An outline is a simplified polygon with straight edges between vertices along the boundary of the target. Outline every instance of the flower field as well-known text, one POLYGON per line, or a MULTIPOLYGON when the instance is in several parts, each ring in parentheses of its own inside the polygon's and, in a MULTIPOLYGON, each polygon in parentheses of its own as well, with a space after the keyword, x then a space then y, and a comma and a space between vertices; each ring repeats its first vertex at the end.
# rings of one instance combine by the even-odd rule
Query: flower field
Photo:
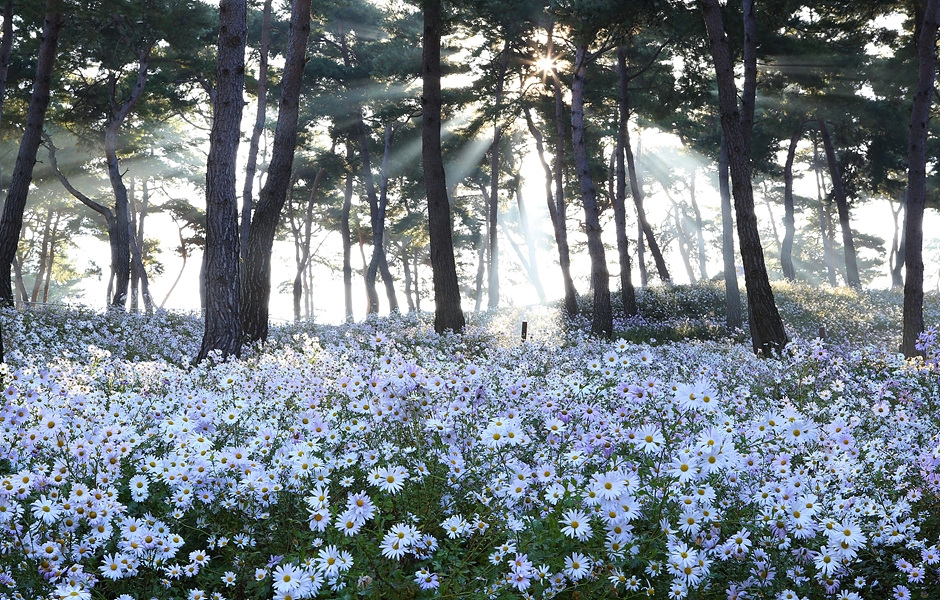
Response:
MULTIPOLYGON (((531 338, 518 340, 519 313, 489 315, 460 336, 437 336, 422 317, 397 317, 338 327, 284 326, 241 360, 190 365, 202 331, 198 319, 174 315, 111 317, 73 312, 6 314, 3 330, 11 362, 0 369, 0 598, 206 599, 295 598, 902 598, 935 597, 940 584, 940 400, 935 331, 923 337, 929 360, 908 363, 896 353, 896 297, 873 295, 840 300, 837 293, 798 289, 782 292, 781 307, 794 340, 784 357, 759 360, 730 333, 699 340, 636 342, 644 331, 677 332, 679 325, 655 319, 620 323, 625 338, 606 343, 558 326, 553 312, 528 313, 531 338), (826 340, 812 339, 822 321, 830 333, 826 340)), ((691 288, 642 298, 648 314, 680 315, 681 305, 708 306, 711 288, 691 288)), ((928 323, 937 323, 937 298, 928 296, 928 323)))

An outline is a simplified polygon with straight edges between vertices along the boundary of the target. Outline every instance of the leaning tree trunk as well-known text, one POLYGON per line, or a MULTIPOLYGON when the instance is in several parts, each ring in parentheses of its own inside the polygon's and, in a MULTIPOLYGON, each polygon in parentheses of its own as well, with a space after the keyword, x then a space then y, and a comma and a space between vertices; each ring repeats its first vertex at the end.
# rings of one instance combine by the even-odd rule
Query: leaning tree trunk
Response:
POLYGON ((718 0, 701 0, 706 25, 718 83, 721 124, 727 147, 738 232, 745 275, 749 313, 749 327, 751 334, 753 350, 766 356, 782 351, 787 342, 787 337, 775 303, 766 268, 759 236, 754 205, 747 137, 742 127, 741 114, 738 104, 733 65, 720 10, 718 0))
POLYGON ((559 262, 561 267, 565 294, 565 304, 567 316, 572 317, 577 314, 577 295, 570 272, 570 260, 565 229, 564 216, 559 214, 552 189, 553 181, 553 175, 552 170, 545 158, 544 138, 533 122, 529 109, 525 106, 524 113, 529 131, 535 141, 537 153, 539 160, 545 175, 545 186, 546 202, 559 255, 559 262))
POLYGON ((833 192, 837 205, 842 236, 846 267, 846 278, 849 286, 856 289, 861 289, 853 232, 851 228, 848 204, 834 148, 828 128, 823 118, 817 118, 817 121, 825 150, 833 188, 833 192))
POLYGON ((791 137, 786 160, 784 172, 785 187, 784 192, 784 206, 785 210, 784 219, 785 232, 781 248, 780 260, 783 273, 785 278, 791 281, 796 279, 795 271, 792 258, 792 251, 795 234, 795 223, 793 189, 793 164, 795 156, 796 147, 802 132, 803 124, 802 119, 791 137))
POLYGON ((909 160, 907 206, 905 221, 905 276, 904 289, 902 351, 906 356, 911 357, 921 353, 916 347, 918 337, 924 330, 923 302, 924 298, 923 281, 924 266, 922 254, 923 234, 923 220, 926 192, 926 152, 927 130, 936 69, 936 45, 940 7, 940 0, 928 0, 917 45, 918 49, 919 69, 918 81, 912 109, 909 134, 909 160))
POLYGON ((267 103, 267 78, 271 23, 272 0, 265 0, 263 7, 261 38, 259 53, 259 71, 257 83, 257 110, 254 124, 249 142, 249 147, 245 171, 242 195, 242 205, 239 231, 241 260, 244 265, 248 245, 247 242, 251 223, 252 211, 254 206, 253 187, 257 167, 260 138, 264 129, 267 103))
POLYGON ((211 351, 220 351, 223 357, 240 356, 242 340, 238 226, 238 201, 236 189, 236 162, 243 105, 244 70, 244 55, 247 39, 247 11, 246 0, 221 0, 216 83, 209 153, 206 170, 206 246, 203 264, 205 287, 205 315, 204 334, 197 361, 204 360, 211 351))
POLYGON ((573 156, 579 182, 585 218, 585 228, 588 240, 588 249, 591 260, 591 278, 594 296, 591 332, 595 335, 610 339, 613 330, 612 311, 609 289, 609 275, 599 221, 599 214, 596 189, 590 170, 585 140, 584 105, 584 93, 586 85, 585 71, 588 54, 586 46, 578 46, 575 61, 575 71, 572 85, 571 116, 573 156))
POLYGON ((443 24, 441 0, 423 0, 424 23, 422 67, 423 82, 422 105, 422 159, 428 207, 430 249, 435 303, 435 331, 440 334, 447 330, 462 332, 465 325, 465 318, 462 310, 451 229, 451 220, 441 145, 441 32, 443 24))
POLYGON ((271 256, 275 234, 290 183, 291 173, 296 144, 300 89, 306 57, 306 47, 310 29, 311 0, 293 0, 285 64, 281 81, 281 92, 271 160, 269 164, 267 179, 260 193, 250 228, 242 289, 242 322, 245 335, 251 342, 267 340, 269 305, 271 289, 271 256))
POLYGON ((617 59, 619 86, 619 105, 618 140, 615 146, 616 159, 615 163, 616 177, 616 188, 613 201, 620 273, 621 297, 624 313, 628 318, 637 315, 638 311, 635 291, 632 280, 632 267, 629 254, 629 240, 626 230, 626 184, 625 149, 629 115, 628 102, 628 81, 625 48, 619 47, 617 54, 617 59))
MULTIPOLYGON (((26 126, 20 145, 12 177, 0 221, 0 304, 12 305, 14 301, 11 272, 12 262, 15 256, 23 221, 23 216, 39 145, 41 141, 43 125, 50 98, 51 81, 58 40, 63 20, 61 0, 47 0, 42 40, 40 45, 33 90, 27 112, 26 126)), ((0 339, 0 361, 3 361, 3 347, 0 339)))
MULTIPOLYGON (((557 225, 553 221, 555 235, 559 253, 559 260, 563 275, 565 291, 565 307, 568 317, 572 318, 579 314, 578 295, 571 276, 570 265, 570 252, 567 235, 566 212, 566 205, 564 187, 565 148, 566 140, 564 109, 564 102, 560 79, 554 67, 551 72, 555 115, 555 127, 554 180, 555 192, 554 196, 555 212, 557 216, 557 225)), ((551 47, 551 39, 553 28, 549 28, 549 47, 551 47)))

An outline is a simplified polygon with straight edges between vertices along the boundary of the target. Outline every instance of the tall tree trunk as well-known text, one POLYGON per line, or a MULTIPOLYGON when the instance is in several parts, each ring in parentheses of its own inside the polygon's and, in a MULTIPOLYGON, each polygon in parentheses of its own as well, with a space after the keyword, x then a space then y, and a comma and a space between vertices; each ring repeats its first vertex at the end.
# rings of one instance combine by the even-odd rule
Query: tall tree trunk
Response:
POLYGON ((43 227, 43 231, 37 268, 37 272, 33 284, 32 293, 30 299, 31 303, 36 303, 39 298, 46 269, 51 229, 53 217, 53 211, 50 205, 47 209, 43 227))
POLYGON ((909 136, 909 160, 907 206, 905 221, 905 277, 904 286, 902 352, 909 358, 921 353, 916 348, 917 338, 924 330, 923 302, 924 298, 924 266, 922 253, 923 237, 923 220, 926 192, 926 153, 927 127, 937 65, 936 46, 940 8, 940 0, 928 0, 917 44, 919 65, 918 82, 913 102, 909 136))
POLYGON ((796 276, 792 258, 792 251, 795 234, 795 212, 793 192, 793 164, 795 156, 796 147, 802 133, 804 123, 801 119, 798 125, 791 137, 786 160, 784 172, 785 187, 784 192, 784 206, 785 210, 784 219, 785 232, 783 241, 781 246, 780 259, 782 270, 785 278, 791 281, 795 280, 796 276))
POLYGON ((461 309, 460 289, 457 274, 451 228, 451 220, 441 145, 441 39, 442 21, 441 0, 423 0, 424 20, 422 69, 423 81, 422 106, 422 160, 428 206, 429 232, 433 284, 435 300, 435 331, 440 334, 447 330, 462 332, 465 325, 465 317, 461 309))
POLYGON ((305 210, 303 226, 304 227, 300 253, 292 291, 295 322, 299 322, 301 318, 302 279, 307 267, 310 257, 310 249, 312 233, 313 207, 322 178, 326 172, 326 168, 319 169, 312 185, 305 210))
POLYGON ((12 263, 14 274, 14 280, 20 301, 24 305, 29 304, 29 299, 26 287, 24 281, 21 267, 22 263, 19 256, 15 255, 12 263))
POLYGON ((578 46, 575 59, 575 69, 572 86, 571 119, 573 156, 579 182, 585 218, 585 226, 588 242, 588 249, 591 260, 591 278, 593 289, 593 312, 591 330, 592 334, 609 339, 613 331, 612 312, 609 289, 609 275, 599 221, 599 214, 595 184, 591 175, 585 140, 584 105, 584 93, 586 85, 585 71, 589 58, 586 46, 578 46))
POLYGON ((648 281, 649 277, 645 261, 645 249, 646 245, 644 239, 645 232, 641 223, 638 218, 637 225, 637 262, 640 275, 640 285, 644 288, 648 286, 648 281))
POLYGON ((268 59, 270 39, 272 0, 265 0, 263 7, 261 38, 259 53, 259 68, 257 94, 257 108, 255 120, 249 144, 242 195, 241 221, 239 231, 241 264, 244 265, 247 257, 248 240, 254 203, 253 196, 253 184, 257 169, 259 144, 265 123, 267 100, 266 96, 267 92, 268 59))
POLYGON ((182 264, 178 273, 174 281, 160 305, 160 308, 163 309, 168 299, 175 289, 179 282, 188 261, 188 256, 187 245, 183 235, 183 229, 178 227, 178 231, 180 246, 180 252, 182 260, 182 264))
POLYGON ((344 201, 341 216, 341 229, 343 256, 344 303, 345 311, 345 322, 352 322, 354 318, 352 299, 352 283, 351 250, 352 245, 350 223, 351 202, 353 191, 353 174, 352 163, 354 156, 351 144, 346 142, 346 157, 347 171, 344 192, 344 201))
POLYGON ((833 246, 828 227, 829 222, 829 218, 827 213, 823 191, 824 187, 823 175, 820 166, 820 160, 818 148, 818 139, 814 136, 813 140, 814 148, 814 169, 817 188, 817 216, 819 223, 821 238, 821 242, 823 246, 824 256, 829 284, 834 288, 837 284, 835 263, 833 246))
POLYGON ((722 230, 722 253, 725 285, 726 291, 726 325, 731 329, 736 329, 742 327, 742 320, 740 294, 735 261, 733 212, 729 175, 729 163, 727 146, 723 132, 721 136, 718 175, 721 206, 722 230))
POLYGON ((893 203, 889 202, 892 214, 894 229, 891 251, 889 257, 890 273, 892 281, 892 289, 903 289, 904 250, 905 240, 903 224, 906 219, 901 219, 901 213, 903 212, 906 201, 906 192, 902 199, 898 203, 897 211, 894 207, 893 203))
POLYGON ((485 186, 481 182, 480 187, 483 200, 485 218, 483 224, 484 230, 477 253, 477 268, 475 280, 474 295, 474 313, 478 313, 481 309, 483 297, 483 282, 486 271, 487 262, 486 259, 490 233, 488 224, 489 222, 489 195, 486 190, 485 186))
POLYGON ((679 253, 688 277, 690 285, 696 283, 696 279, 691 260, 691 238, 685 225, 685 213, 677 202, 673 200, 673 216, 677 234, 677 243, 679 247, 679 253))
POLYGON ((635 291, 632 280, 632 268, 629 252, 629 241, 626 230, 626 180, 625 149, 627 142, 629 118, 628 99, 628 79, 625 48, 619 47, 617 53, 617 60, 619 87, 619 101, 618 136, 615 152, 616 191, 612 196, 613 202, 620 274, 621 299, 625 316, 630 317, 639 314, 635 291))
POLYGON ((504 92, 505 75, 508 65, 510 40, 507 36, 500 58, 494 97, 494 135, 491 147, 490 174, 490 199, 488 217, 488 298, 488 308, 493 309, 497 307, 500 301, 498 258, 498 241, 497 228, 499 205, 499 182, 500 146, 502 135, 502 127, 499 122, 501 106, 504 92))
MULTIPOLYGON (((391 140, 394 130, 392 124, 387 124, 385 129, 383 158, 380 173, 379 197, 376 206, 376 212, 372 219, 373 235, 373 251, 369 265, 369 275, 374 285, 376 273, 381 273, 390 312, 395 314, 400 311, 393 280, 388 263, 385 241, 385 226, 388 197, 388 166, 391 150, 391 140)), ((378 308, 376 303, 376 312, 378 308)))
MULTIPOLYGON (((136 187, 136 179, 132 177, 128 188, 128 192, 130 219, 130 229, 132 233, 131 239, 136 239, 134 233, 137 226, 137 210, 136 187)), ((132 267, 130 273, 130 308, 132 312, 137 312, 139 308, 139 294, 140 286, 139 273, 137 269, 132 267)))
POLYGON ((45 282, 43 288, 42 303, 47 304, 49 300, 50 285, 52 280, 55 261, 55 252, 58 239, 58 231, 60 219, 62 213, 57 210, 54 222, 51 229, 50 242, 48 254, 48 264, 46 268, 46 273, 45 282))
POLYGON ((749 312, 749 327, 751 334, 753 350, 766 356, 782 351, 787 342, 787 337, 775 302, 767 273, 755 215, 748 142, 749 138, 742 126, 741 111, 738 105, 733 65, 723 24, 718 0, 699 0, 702 7, 717 77, 722 128, 726 141, 741 253, 744 266, 749 312))
POLYGON ((577 298, 577 293, 572 280, 570 268, 570 258, 565 227, 565 217, 559 213, 552 187, 554 178, 552 170, 545 158, 544 139, 532 120, 529 109, 525 106, 524 113, 528 128, 536 144, 537 155, 545 175, 545 186, 546 202, 559 255, 559 263, 561 268, 565 295, 565 307, 567 315, 571 317, 576 316, 578 311, 577 298))
POLYGON ((818 117, 817 121, 825 150, 833 188, 833 193, 837 205, 842 236, 846 268, 846 275, 848 286, 860 290, 861 286, 857 263, 857 258, 850 221, 849 208, 834 148, 828 128, 823 118, 818 117))
POLYGON ((311 0, 293 0, 285 63, 281 80, 281 90, 277 123, 267 178, 261 190, 250 228, 242 288, 242 325, 247 339, 251 341, 266 340, 268 332, 268 319, 271 288, 271 259, 274 237, 290 181, 297 136, 301 82, 306 61, 306 47, 310 29, 311 0))
POLYGON ((144 269, 145 251, 145 240, 144 235, 146 218, 148 214, 150 197, 149 182, 146 176, 142 183, 142 201, 138 211, 138 215, 137 228, 135 238, 139 263, 141 290, 144 300, 145 310, 147 314, 152 314, 153 310, 153 300, 149 288, 149 277, 144 269))
MULTIPOLYGON (((13 305, 13 294, 11 274, 12 263, 15 256, 23 221, 23 216, 43 127, 44 119, 49 102, 52 75, 59 35, 63 20, 61 0, 47 0, 42 39, 40 45, 33 89, 27 113, 26 127, 20 145, 13 173, 0 220, 0 304, 13 305)), ((0 361, 4 360, 3 347, 0 338, 0 361)))
POLYGON ((632 150, 628 128, 621 134, 621 141, 625 153, 630 182, 631 191, 637 211, 638 223, 645 237, 656 266, 659 276, 663 283, 671 283, 671 278, 662 253, 647 218, 643 204, 644 198, 642 187, 639 180, 634 155, 632 150))
POLYGON ((2 122, 2 116, 7 85, 7 80, 12 48, 13 34, 13 30, 14 0, 7 0, 4 6, 3 19, 2 34, 0 34, 0 122, 2 122))
POLYGON ((707 255, 704 237, 702 214, 697 201, 696 190, 696 169, 694 166, 690 175, 690 200, 694 215, 695 221, 699 268, 699 275, 703 281, 708 281, 707 266, 707 255))
POLYGON ((215 95, 209 153, 206 170, 206 247, 202 267, 205 284, 205 313, 204 334, 197 361, 204 360, 211 351, 220 351, 223 358, 240 355, 242 340, 238 224, 238 201, 236 189, 236 162, 243 108, 244 56, 247 39, 247 11, 246 0, 221 0, 215 95))
POLYGON ((413 313, 416 309, 413 294, 413 283, 410 262, 410 258, 408 255, 408 246, 407 242, 401 242, 399 246, 400 250, 400 255, 404 276, 406 299, 409 313, 413 313))

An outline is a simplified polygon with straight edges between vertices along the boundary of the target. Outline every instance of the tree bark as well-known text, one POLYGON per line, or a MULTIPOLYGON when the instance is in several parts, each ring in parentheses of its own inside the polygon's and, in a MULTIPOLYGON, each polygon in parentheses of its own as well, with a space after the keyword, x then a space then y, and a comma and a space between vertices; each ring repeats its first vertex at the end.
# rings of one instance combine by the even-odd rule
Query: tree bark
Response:
POLYGON ((927 128, 937 66, 936 49, 940 4, 939 0, 928 0, 917 44, 919 65, 917 89, 914 96, 909 134, 909 158, 907 208, 905 222, 905 270, 903 316, 903 328, 901 350, 908 358, 923 353, 916 348, 917 338, 924 330, 923 300, 924 265, 922 253, 923 237, 923 220, 926 192, 926 154, 927 128))
POLYGON ((820 162, 817 138, 814 136, 813 142, 814 146, 814 170, 817 188, 817 217, 818 219, 829 285, 833 287, 837 285, 835 262, 832 241, 829 234, 828 227, 829 222, 828 213, 826 209, 823 191, 824 184, 823 179, 823 175, 819 166, 820 162))
POLYGON ((281 91, 277 123, 267 177, 251 221, 242 288, 242 324, 246 338, 251 342, 266 340, 268 333, 268 319, 271 288, 271 254, 276 230, 290 181, 297 136, 301 82, 306 61, 306 47, 310 29, 311 0, 293 0, 285 63, 281 80, 281 91))
POLYGON ((56 211, 55 220, 52 226, 48 256, 48 264, 46 268, 46 274, 43 288, 42 303, 47 304, 49 300, 49 294, 55 259, 55 251, 58 238, 58 229, 61 216, 61 211, 56 211))
POLYGON ((731 329, 736 329, 742 327, 742 320, 740 294, 735 261, 733 212, 729 175, 729 167, 727 146, 723 133, 721 136, 718 174, 722 221, 722 251, 725 287, 726 287, 726 325, 731 329))
MULTIPOLYGON (((400 312, 398 301, 393 280, 388 263, 385 241, 385 226, 388 197, 388 166, 391 150, 391 140, 394 130, 392 124, 387 124, 385 128, 383 158, 380 171, 380 177, 379 194, 372 217, 373 243, 373 252, 369 262, 368 275, 371 279, 373 293, 375 289, 375 282, 377 273, 381 273, 390 312, 395 313, 400 312)), ((374 312, 378 312, 378 304, 376 299, 374 312)))
POLYGON ((755 215, 748 144, 749 139, 742 127, 741 113, 738 105, 732 60, 726 37, 718 0, 699 0, 702 7, 717 77, 722 128, 727 146, 738 233, 745 275, 749 312, 749 327, 751 334, 753 351, 766 356, 782 351, 787 342, 787 337, 775 302, 767 273, 755 215))
POLYGON ((610 339, 613 330, 612 311, 609 289, 609 275, 599 221, 599 214, 595 184, 591 175, 585 140, 584 105, 584 93, 586 85, 585 68, 589 59, 587 46, 577 46, 575 61, 575 67, 572 85, 571 118, 573 156, 579 182, 585 219, 584 224, 588 241, 588 249, 591 260, 591 278, 593 290, 593 312, 591 330, 591 334, 610 339))
POLYGON ((793 165, 797 143, 802 133, 803 121, 801 120, 791 137, 786 160, 784 172, 785 187, 784 192, 784 206, 785 210, 784 219, 785 234, 781 245, 780 260, 784 276, 787 280, 795 281, 796 276, 792 258, 792 251, 795 234, 795 223, 793 189, 793 165))
POLYGON ((53 215, 53 211, 51 205, 47 210, 44 222, 36 275, 33 283, 33 287, 29 302, 35 303, 38 301, 45 273, 47 262, 50 237, 53 215))
POLYGON ((4 6, 3 17, 2 35, 0 35, 0 123, 2 123, 2 115, 3 111, 10 59, 12 50, 13 30, 14 0, 7 0, 4 6))
POLYGON ((824 119, 819 117, 817 121, 825 150, 833 188, 833 193, 837 205, 842 236, 846 268, 846 278, 849 286, 856 289, 861 289, 853 232, 851 228, 848 204, 834 148, 829 131, 824 119))
POLYGON ((451 229, 451 220, 441 145, 441 33, 442 27, 441 0, 423 0, 424 20, 422 67, 423 82, 422 105, 422 160, 428 205, 430 249, 435 303, 435 332, 440 333, 449 330, 462 333, 465 325, 465 318, 462 310, 451 229))
POLYGON ((906 242, 905 238, 903 225, 906 220, 901 218, 901 214, 904 210, 906 202, 906 192, 903 198, 899 203, 896 211, 892 203, 889 202, 892 214, 894 229, 891 251, 889 257, 890 273, 892 281, 892 289, 903 289, 904 282, 903 277, 903 272, 905 259, 904 246, 906 242))
MULTIPOLYGON (((26 126, 20 145, 13 173, 0 220, 0 304, 13 305, 11 269, 23 223, 23 216, 39 145, 41 141, 43 125, 51 94, 51 82, 59 35, 63 20, 61 0, 47 0, 43 31, 40 46, 33 89, 28 109, 26 126)), ((3 347, 0 339, 0 361, 3 361, 3 347)))
POLYGON ((265 122, 267 102, 267 82, 268 60, 270 41, 270 28, 272 5, 272 0, 265 0, 263 6, 262 27, 259 54, 259 68, 257 98, 258 105, 254 124, 249 144, 242 195, 242 202, 241 219, 239 232, 241 261, 244 266, 248 246, 247 242, 251 224, 252 211, 254 206, 253 193, 253 185, 257 169, 259 145, 265 122))
POLYGON ((302 277, 306 270, 310 257, 310 248, 312 233, 313 207, 321 181, 327 169, 322 168, 318 170, 311 188, 304 214, 302 247, 293 284, 293 305, 295 322, 300 322, 301 315, 302 277))
POLYGON ((216 79, 216 92, 214 102, 209 154, 206 170, 206 246, 203 264, 205 287, 205 318, 203 339, 196 361, 203 361, 211 351, 219 351, 223 357, 240 356, 242 340, 238 224, 238 201, 236 189, 236 162, 243 108, 244 66, 244 54, 247 40, 247 11, 246 0, 221 0, 216 79))
POLYGON ((626 230, 626 182, 625 149, 627 142, 629 118, 628 97, 628 78, 626 60, 626 50, 621 46, 617 52, 617 63, 619 86, 619 101, 618 138, 615 147, 616 159, 615 163, 616 179, 616 190, 612 196, 615 216, 615 223, 620 273, 620 290, 624 314, 628 317, 638 315, 638 310, 635 291, 632 280, 632 268, 629 252, 629 241, 626 230))

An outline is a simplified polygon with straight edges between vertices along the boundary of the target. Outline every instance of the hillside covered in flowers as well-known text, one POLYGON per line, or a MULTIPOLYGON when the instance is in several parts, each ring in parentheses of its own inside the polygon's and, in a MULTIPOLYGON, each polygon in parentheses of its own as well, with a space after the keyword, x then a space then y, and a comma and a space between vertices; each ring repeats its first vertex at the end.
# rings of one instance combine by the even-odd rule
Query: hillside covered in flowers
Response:
MULTIPOLYGON (((10 357, 0 372, 0 598, 208 599, 387 598, 911 598, 930 597, 940 585, 940 393, 935 328, 921 338, 928 358, 909 362, 897 353, 900 298, 885 292, 852 292, 781 286, 776 292, 792 341, 783 356, 759 360, 737 332, 722 331, 715 290, 704 286, 645 291, 640 298, 644 318, 618 322, 612 343, 590 338, 578 326, 562 328, 555 313, 545 308, 487 314, 460 336, 437 336, 424 316, 399 316, 343 326, 293 325, 277 328, 267 346, 252 348, 241 360, 189 362, 198 350, 201 321, 180 315, 114 317, 88 313, 19 312, 4 315, 10 357), (529 339, 518 337, 521 320, 528 322, 529 339)), ((927 323, 940 323, 938 298, 927 295, 927 323)))

